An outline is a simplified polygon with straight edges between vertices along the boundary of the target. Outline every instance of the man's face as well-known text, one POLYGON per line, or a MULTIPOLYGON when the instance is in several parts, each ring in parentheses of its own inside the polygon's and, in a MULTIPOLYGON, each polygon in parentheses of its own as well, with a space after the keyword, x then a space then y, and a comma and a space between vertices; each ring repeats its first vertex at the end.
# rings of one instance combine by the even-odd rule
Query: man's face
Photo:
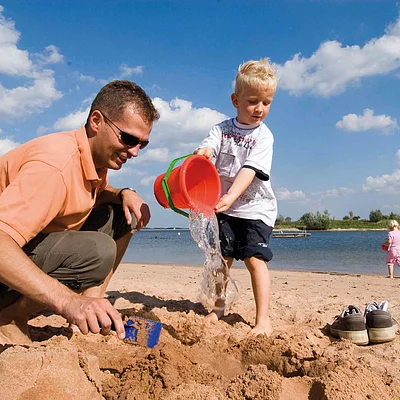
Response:
POLYGON ((119 170, 126 161, 132 157, 137 157, 141 146, 147 142, 152 128, 152 123, 146 123, 141 116, 134 111, 131 107, 127 107, 120 119, 116 120, 111 120, 100 112, 99 118, 100 118, 99 128, 94 145, 92 148, 93 157, 96 168, 107 168, 115 170, 119 170), (134 138, 127 137, 127 134, 133 136, 134 138), (132 146, 132 142, 137 143, 132 146))
POLYGON ((256 124, 260 124, 268 115, 275 91, 275 89, 264 87, 259 87, 255 88, 249 87, 245 87, 239 95, 235 93, 232 94, 232 104, 237 110, 237 119, 239 123, 250 125, 256 124))

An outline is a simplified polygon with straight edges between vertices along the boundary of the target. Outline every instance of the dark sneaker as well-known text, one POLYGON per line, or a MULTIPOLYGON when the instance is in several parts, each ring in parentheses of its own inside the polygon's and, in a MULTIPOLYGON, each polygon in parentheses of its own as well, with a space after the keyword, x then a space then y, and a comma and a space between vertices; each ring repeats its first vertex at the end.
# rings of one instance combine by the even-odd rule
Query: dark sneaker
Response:
POLYGON ((330 327, 330 331, 332 336, 347 339, 353 343, 359 345, 366 345, 369 343, 368 334, 366 328, 365 320, 359 308, 352 305, 349 305, 335 320, 330 327))
POLYGON ((372 343, 382 343, 391 341, 395 338, 398 327, 396 322, 388 311, 388 301, 383 301, 378 304, 375 302, 368 304, 365 310, 365 315, 369 338, 372 343))

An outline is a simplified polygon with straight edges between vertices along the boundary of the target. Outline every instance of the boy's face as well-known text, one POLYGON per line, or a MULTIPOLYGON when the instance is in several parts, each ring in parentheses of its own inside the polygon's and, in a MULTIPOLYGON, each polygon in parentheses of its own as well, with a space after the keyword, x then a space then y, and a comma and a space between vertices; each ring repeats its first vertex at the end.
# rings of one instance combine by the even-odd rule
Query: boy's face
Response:
POLYGON ((261 87, 245 87, 239 95, 235 93, 232 94, 231 98, 233 106, 237 109, 237 119, 239 123, 252 125, 253 124, 260 124, 268 115, 275 91, 273 88, 261 87))

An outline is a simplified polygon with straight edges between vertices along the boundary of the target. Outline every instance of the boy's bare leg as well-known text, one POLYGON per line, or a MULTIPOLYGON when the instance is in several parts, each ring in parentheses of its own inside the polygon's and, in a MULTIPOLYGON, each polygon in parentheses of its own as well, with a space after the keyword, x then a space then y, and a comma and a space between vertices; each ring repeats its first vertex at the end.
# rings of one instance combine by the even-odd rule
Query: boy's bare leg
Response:
POLYGON ((388 278, 393 279, 394 277, 393 273, 393 269, 394 265, 393 264, 389 264, 387 265, 388 267, 388 278))
MULTIPOLYGON (((219 299, 215 302, 213 310, 205 317, 206 322, 207 321, 216 322, 223 317, 225 309, 225 301, 221 299, 219 299)), ((224 259, 228 269, 230 269, 233 262, 233 258, 229 257, 224 257, 224 259)), ((219 296, 222 292, 222 288, 220 285, 216 285, 216 294, 219 296)))
POLYGON ((256 335, 263 334, 270 336, 272 332, 272 327, 269 315, 270 284, 269 272, 265 261, 255 257, 251 257, 244 260, 246 266, 250 273, 251 277, 253 291, 256 307, 256 323, 254 328, 250 331, 250 335, 256 335))
POLYGON ((24 345, 32 343, 28 333, 28 323, 30 315, 43 309, 43 305, 35 302, 24 296, 21 296, 14 302, 0 311, 0 345, 9 344, 15 344, 24 345))

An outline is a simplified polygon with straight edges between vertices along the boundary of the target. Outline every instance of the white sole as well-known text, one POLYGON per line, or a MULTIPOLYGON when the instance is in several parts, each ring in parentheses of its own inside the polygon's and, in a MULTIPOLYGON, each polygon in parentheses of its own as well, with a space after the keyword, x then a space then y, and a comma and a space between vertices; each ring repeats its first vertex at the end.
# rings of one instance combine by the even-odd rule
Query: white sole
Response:
POLYGON ((369 344, 369 339, 367 330, 359 331, 346 331, 331 329, 331 331, 332 335, 338 337, 346 339, 357 345, 365 345, 369 344))

